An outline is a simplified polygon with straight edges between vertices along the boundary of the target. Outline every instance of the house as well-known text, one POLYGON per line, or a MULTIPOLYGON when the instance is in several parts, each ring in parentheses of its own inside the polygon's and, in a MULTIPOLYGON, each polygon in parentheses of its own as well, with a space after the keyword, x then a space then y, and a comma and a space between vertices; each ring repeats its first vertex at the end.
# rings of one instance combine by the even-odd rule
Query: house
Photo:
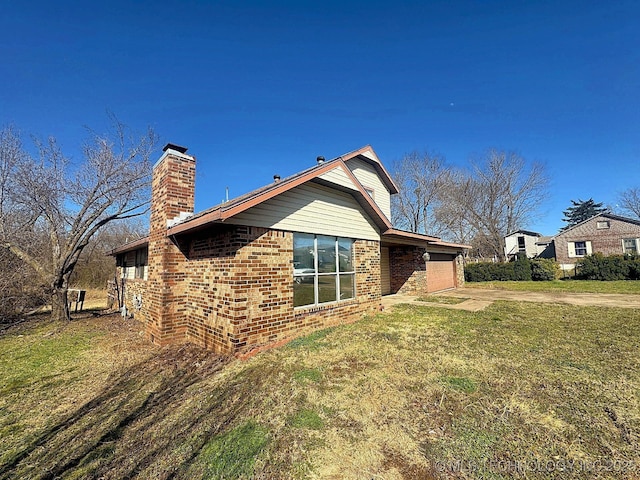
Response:
POLYGON ((519 254, 524 254, 529 258, 553 258, 555 254, 553 247, 553 237, 545 236, 539 233, 526 230, 518 230, 509 234, 504 237, 505 247, 505 259, 510 260, 514 258, 519 254))
POLYGON ((634 254, 640 252, 640 221, 608 213, 601 213, 588 219, 557 234, 554 239, 556 258, 562 269, 572 269, 577 261, 584 256, 598 252, 605 255, 629 253, 634 254))
POLYGON ((150 340, 159 345, 189 341, 221 353, 237 353, 296 336, 309 331, 355 320, 379 308, 382 295, 394 293, 419 294, 456 287, 464 282, 463 253, 467 246, 445 242, 438 238, 394 229, 390 223, 391 195, 397 193, 397 187, 371 147, 367 146, 329 161, 319 156, 314 166, 288 178, 275 177, 269 185, 201 212, 194 214, 195 172, 196 161, 184 147, 168 144, 153 170, 149 236, 111 251, 117 261, 116 295, 123 303, 123 312, 141 321, 150 340))

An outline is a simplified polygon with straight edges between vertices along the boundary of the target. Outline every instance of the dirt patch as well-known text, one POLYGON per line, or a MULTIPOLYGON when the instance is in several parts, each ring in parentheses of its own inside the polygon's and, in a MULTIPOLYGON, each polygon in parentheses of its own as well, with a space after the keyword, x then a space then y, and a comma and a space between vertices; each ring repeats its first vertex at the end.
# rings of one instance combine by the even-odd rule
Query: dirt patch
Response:
POLYGON ((401 455, 389 450, 385 450, 384 453, 383 467, 388 470, 395 469, 399 472, 403 479, 408 480, 435 480, 439 478, 437 472, 432 468, 412 463, 401 455))

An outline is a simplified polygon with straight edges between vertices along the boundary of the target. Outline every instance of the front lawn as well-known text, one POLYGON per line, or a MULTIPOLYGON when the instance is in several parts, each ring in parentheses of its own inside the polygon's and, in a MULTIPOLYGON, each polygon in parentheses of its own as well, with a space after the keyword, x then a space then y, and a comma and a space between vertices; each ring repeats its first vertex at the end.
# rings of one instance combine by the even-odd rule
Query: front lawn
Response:
POLYGON ((634 310, 531 303, 499 302, 477 313, 405 305, 348 326, 317 332, 244 361, 222 359, 192 346, 152 347, 141 340, 136 324, 112 317, 59 324, 43 321, 11 329, 0 336, 0 478, 175 478, 341 478, 427 479, 435 478, 637 478, 640 462, 640 313, 634 310))
POLYGON ((498 281, 476 282, 466 282, 464 286, 468 288, 480 288, 485 289, 490 288, 519 291, 554 292, 579 293, 606 293, 629 294, 640 294, 640 281, 636 280, 599 281, 595 280, 556 280, 554 281, 498 281))

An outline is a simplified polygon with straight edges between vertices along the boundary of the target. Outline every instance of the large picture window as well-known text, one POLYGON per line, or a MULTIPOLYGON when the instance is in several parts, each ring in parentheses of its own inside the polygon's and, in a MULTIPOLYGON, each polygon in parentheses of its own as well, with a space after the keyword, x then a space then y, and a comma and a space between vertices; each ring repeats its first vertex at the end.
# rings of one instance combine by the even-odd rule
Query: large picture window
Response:
POLYGON ((353 298, 355 294, 355 273, 353 263, 353 240, 339 237, 294 233, 294 306, 300 306, 313 305, 349 299, 353 298))

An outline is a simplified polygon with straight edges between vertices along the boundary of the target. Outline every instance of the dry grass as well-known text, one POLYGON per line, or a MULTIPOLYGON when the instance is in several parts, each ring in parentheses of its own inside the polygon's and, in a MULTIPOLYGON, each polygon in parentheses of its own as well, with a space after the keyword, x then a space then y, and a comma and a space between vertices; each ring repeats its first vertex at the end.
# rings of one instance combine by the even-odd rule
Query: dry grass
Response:
POLYGON ((640 353, 640 313, 631 310, 498 302, 482 312, 474 313, 430 307, 403 306, 352 325, 316 333, 243 362, 225 360, 191 346, 158 349, 142 341, 136 326, 117 317, 88 318, 61 325, 43 321, 17 327, 0 336, 0 478, 323 478, 328 479, 557 478, 563 461, 562 478, 636 478, 640 461, 640 353))
MULTIPOLYGON (((82 311, 99 311, 104 310, 107 306, 107 293, 105 289, 95 289, 97 288, 86 289, 83 287, 71 287, 74 288, 81 289, 86 291, 85 300, 82 306, 82 311)), ((42 314, 51 312, 51 304, 40 306, 34 313, 42 314)), ((74 300, 71 304, 71 311, 73 315, 75 312, 76 304, 74 300)), ((70 300, 72 296, 70 293, 70 300)), ((80 311, 76 313, 81 313, 80 311)))
POLYGON ((449 297, 437 295, 430 295, 417 298, 417 301, 422 302, 453 305, 462 303, 469 299, 467 298, 449 297))

